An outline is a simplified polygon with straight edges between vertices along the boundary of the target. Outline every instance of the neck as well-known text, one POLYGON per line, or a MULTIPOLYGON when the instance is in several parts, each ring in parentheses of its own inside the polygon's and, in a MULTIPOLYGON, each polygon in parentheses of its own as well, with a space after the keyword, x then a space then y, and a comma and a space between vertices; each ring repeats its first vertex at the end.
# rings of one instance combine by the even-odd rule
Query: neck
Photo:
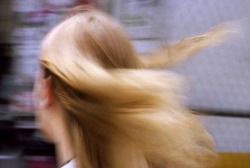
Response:
POLYGON ((66 123, 64 119, 63 113, 60 113, 60 116, 57 116, 53 123, 52 132, 53 130, 53 137, 55 144, 58 165, 62 166, 63 165, 74 158, 74 155, 73 148, 71 140, 66 123))
MULTIPOLYGON (((58 165, 62 166, 64 165, 74 158, 74 152, 73 154, 71 143, 70 145, 69 141, 64 140, 66 141, 62 141, 56 144, 56 148, 57 158, 58 165)), ((62 138, 63 140, 63 137, 62 138)))

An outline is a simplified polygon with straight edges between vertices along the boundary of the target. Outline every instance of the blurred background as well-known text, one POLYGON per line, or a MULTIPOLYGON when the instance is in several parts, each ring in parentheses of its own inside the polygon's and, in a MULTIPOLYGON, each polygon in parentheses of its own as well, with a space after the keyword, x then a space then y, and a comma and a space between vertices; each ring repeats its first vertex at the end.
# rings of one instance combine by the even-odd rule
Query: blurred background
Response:
POLYGON ((54 146, 43 141, 34 122, 34 109, 32 99, 32 90, 34 81, 39 69, 38 57, 41 40, 51 27, 60 21, 62 14, 74 6, 81 4, 90 4, 111 14, 123 24, 138 52, 143 53, 150 52, 156 47, 166 43, 171 43, 184 38, 200 34, 212 27, 223 22, 232 21, 237 25, 238 33, 232 36, 224 43, 206 48, 184 63, 170 70, 186 77, 188 86, 184 94, 187 98, 184 103, 190 108, 202 114, 200 118, 215 139, 217 151, 220 155, 220 161, 217 168, 250 168, 250 162, 250 58, 250 19, 250 0, 232 0, 118 0, 0 0, 0 7, 0 134, 0 168, 56 168, 54 146))

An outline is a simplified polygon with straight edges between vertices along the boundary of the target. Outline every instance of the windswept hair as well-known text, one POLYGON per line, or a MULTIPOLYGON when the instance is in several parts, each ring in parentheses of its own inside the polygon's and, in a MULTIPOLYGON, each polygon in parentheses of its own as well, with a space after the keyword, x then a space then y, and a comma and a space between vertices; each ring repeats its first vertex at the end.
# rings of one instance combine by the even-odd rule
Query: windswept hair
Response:
POLYGON ((181 105, 179 91, 179 78, 170 73, 157 71, 152 69, 172 66, 199 50, 209 45, 220 41, 222 37, 226 34, 223 28, 216 28, 203 35, 183 40, 172 45, 160 48, 148 56, 140 57, 134 49, 128 37, 117 22, 105 14, 95 9, 83 5, 72 9, 65 17, 46 37, 43 42, 40 59, 46 74, 52 77, 53 90, 56 97, 62 105, 67 116, 68 130, 71 135, 78 168, 203 168, 211 165, 216 157, 213 141, 210 136, 197 119, 195 115, 181 105))

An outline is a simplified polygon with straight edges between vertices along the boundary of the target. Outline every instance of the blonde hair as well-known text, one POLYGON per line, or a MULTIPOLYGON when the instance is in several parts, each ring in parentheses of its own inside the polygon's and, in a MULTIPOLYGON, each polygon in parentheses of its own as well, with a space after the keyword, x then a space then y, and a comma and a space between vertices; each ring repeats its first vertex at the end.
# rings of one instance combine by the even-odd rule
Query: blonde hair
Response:
POLYGON ((129 39, 118 24, 104 13, 92 8, 81 6, 73 9, 66 16, 65 20, 56 26, 44 39, 41 52, 41 62, 45 70, 51 75, 55 95, 64 108, 76 155, 77 167, 82 168, 176 168, 182 167, 189 168, 201 168, 209 166, 215 159, 214 145, 210 136, 193 114, 180 104, 179 87, 178 78, 173 74, 151 70, 147 70, 147 68, 163 67, 172 65, 187 57, 191 54, 208 45, 218 42, 224 34, 218 28, 206 34, 194 38, 186 39, 171 46, 161 48, 147 57, 139 57, 131 44, 129 39))

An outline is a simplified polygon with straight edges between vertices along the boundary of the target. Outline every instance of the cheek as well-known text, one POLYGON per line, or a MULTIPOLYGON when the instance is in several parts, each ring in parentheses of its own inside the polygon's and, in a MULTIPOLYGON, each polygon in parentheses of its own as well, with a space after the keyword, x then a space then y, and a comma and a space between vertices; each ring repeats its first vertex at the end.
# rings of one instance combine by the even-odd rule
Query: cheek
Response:
POLYGON ((44 110, 38 109, 40 110, 36 110, 36 124, 38 125, 38 129, 41 134, 42 134, 43 138, 47 141, 52 142, 52 134, 49 121, 48 119, 50 118, 46 115, 46 111, 44 110))

